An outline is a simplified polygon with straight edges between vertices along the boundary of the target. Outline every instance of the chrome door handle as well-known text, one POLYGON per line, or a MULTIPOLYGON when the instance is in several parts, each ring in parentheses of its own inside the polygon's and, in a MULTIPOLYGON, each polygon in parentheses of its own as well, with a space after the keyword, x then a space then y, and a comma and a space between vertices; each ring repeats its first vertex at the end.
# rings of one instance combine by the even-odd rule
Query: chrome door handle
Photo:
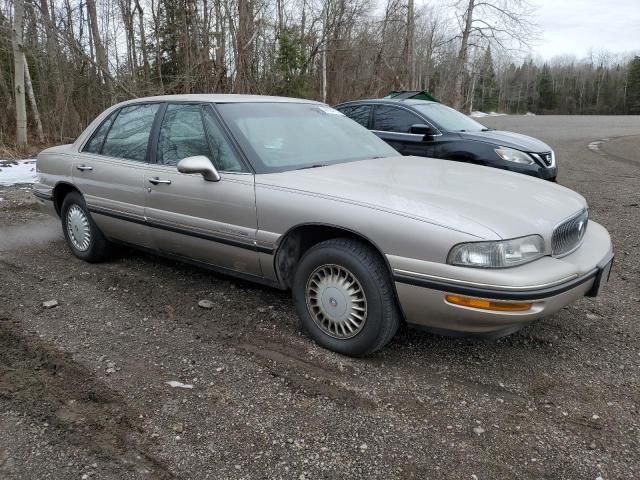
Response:
POLYGON ((93 170, 93 167, 84 165, 80 165, 76 166, 76 169, 82 171, 89 171, 93 170))
POLYGON ((163 184, 170 184, 172 183, 171 180, 164 180, 160 179, 157 177, 153 177, 148 180, 149 182, 150 183, 154 185, 163 184))

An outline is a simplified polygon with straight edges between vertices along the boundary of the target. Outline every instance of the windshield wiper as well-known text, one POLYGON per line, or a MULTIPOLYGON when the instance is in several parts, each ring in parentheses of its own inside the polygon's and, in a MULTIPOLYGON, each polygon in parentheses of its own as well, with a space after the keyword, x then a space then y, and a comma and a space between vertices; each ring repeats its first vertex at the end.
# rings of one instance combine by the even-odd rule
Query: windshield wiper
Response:
POLYGON ((484 128, 480 130, 483 132, 495 130, 492 128, 484 128))
POLYGON ((325 167, 329 165, 327 164, 315 164, 307 166, 298 168, 296 170, 310 169, 315 168, 325 167))

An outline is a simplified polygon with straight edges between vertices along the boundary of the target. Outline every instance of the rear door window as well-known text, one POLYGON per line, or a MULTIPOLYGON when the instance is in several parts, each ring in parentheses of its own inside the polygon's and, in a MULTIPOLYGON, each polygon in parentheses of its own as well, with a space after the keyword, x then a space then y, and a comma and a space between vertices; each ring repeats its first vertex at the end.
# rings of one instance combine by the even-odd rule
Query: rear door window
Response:
POLYGON ((131 160, 142 161, 146 160, 148 142, 156 114, 161 104, 141 104, 139 105, 132 105, 121 109, 109 131, 102 150, 103 155, 131 160))
POLYGON ((410 129, 412 125, 426 123, 421 118, 407 110, 398 107, 385 105, 377 105, 374 112, 373 130, 403 133, 410 133, 410 129))
POLYGON ((368 128, 369 122, 369 118, 371 110, 371 105, 358 105, 354 106, 350 106, 342 107, 339 110, 351 119, 355 121, 366 128, 368 128))

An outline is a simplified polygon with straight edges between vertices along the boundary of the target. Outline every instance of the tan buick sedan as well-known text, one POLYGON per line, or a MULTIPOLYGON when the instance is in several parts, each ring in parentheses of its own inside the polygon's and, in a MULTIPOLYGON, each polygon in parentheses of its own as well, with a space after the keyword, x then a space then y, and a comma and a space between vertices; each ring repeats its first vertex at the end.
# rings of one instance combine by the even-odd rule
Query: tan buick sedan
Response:
POLYGON ((346 355, 362 356, 380 349, 392 339, 402 321, 444 333, 507 334, 582 297, 597 295, 607 280, 613 257, 610 236, 602 226, 589 220, 586 199, 569 189, 534 178, 480 166, 418 157, 403 157, 369 131, 328 106, 312 101, 259 96, 187 95, 139 99, 114 106, 98 117, 74 143, 45 150, 37 159, 38 180, 33 193, 50 212, 60 217, 69 248, 77 257, 91 262, 106 259, 111 243, 122 243, 293 292, 293 299, 303 327, 318 344, 346 355))

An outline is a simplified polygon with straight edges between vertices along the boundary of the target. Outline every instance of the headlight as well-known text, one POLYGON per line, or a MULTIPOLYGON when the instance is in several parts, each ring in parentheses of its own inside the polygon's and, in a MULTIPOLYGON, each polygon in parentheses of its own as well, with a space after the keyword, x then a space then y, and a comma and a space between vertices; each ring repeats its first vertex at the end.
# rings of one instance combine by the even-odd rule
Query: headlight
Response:
POLYGON ((503 160, 512 162, 520 164, 530 165, 535 163, 532 157, 526 153, 521 151, 509 148, 503 147, 499 147, 495 149, 496 154, 503 160))
POLYGON ((454 246, 449 253, 447 263, 454 265, 483 268, 504 268, 524 264, 544 256, 544 242, 542 237, 538 235, 532 235, 508 240, 464 243, 454 246))

